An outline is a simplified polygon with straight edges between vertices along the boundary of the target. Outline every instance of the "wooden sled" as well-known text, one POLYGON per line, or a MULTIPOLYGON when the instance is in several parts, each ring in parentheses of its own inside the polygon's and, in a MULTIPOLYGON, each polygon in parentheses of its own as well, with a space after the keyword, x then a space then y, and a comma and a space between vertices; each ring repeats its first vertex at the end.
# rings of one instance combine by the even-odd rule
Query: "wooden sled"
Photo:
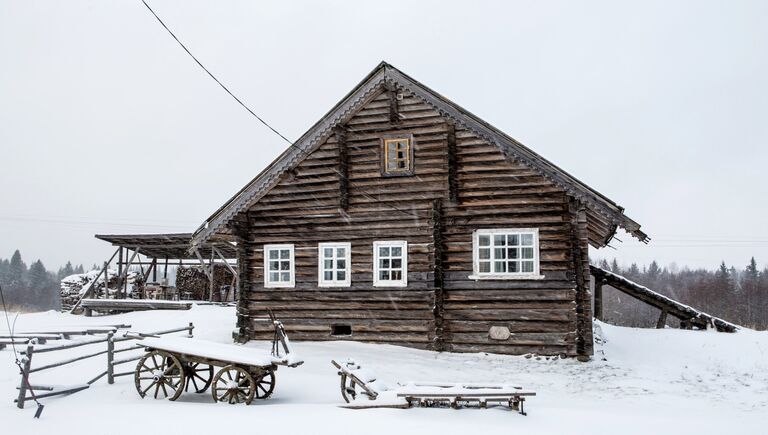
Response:
POLYGON ((507 406, 523 415, 527 415, 524 408, 524 403, 527 397, 531 397, 537 394, 532 391, 525 391, 521 387, 497 384, 445 383, 410 382, 400 385, 394 390, 383 389, 377 385, 375 376, 350 359, 343 363, 332 360, 332 364, 339 370, 341 393, 345 401, 350 404, 343 407, 354 409, 387 408, 434 407, 448 407, 456 409, 464 407, 486 408, 490 405, 496 405, 507 406), (400 402, 386 403, 373 403, 383 395, 385 391, 397 398, 400 402), (368 404, 364 402, 355 401, 358 395, 366 396, 372 403, 368 404))

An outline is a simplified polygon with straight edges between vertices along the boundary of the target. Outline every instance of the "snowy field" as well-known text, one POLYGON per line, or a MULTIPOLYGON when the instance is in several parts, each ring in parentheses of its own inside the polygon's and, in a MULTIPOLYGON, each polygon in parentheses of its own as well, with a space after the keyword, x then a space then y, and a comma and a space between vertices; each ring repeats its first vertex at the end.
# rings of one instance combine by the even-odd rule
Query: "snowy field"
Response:
MULTIPOLYGON (((298 368, 279 368, 274 396, 249 406, 214 403, 209 394, 186 393, 176 402, 141 399, 136 393, 131 376, 118 378, 114 386, 101 379, 88 390, 69 396, 46 399, 42 419, 33 420, 34 403, 19 411, 13 402, 19 377, 9 349, 0 351, 0 433, 51 434, 140 434, 165 433, 181 434, 266 433, 295 434, 463 434, 556 433, 631 434, 635 433, 768 434, 768 332, 744 331, 734 334, 671 330, 641 330, 601 324, 597 331, 604 339, 591 363, 481 354, 442 354, 390 346, 342 342, 313 343, 293 342, 295 351, 307 362, 298 368), (343 403, 339 390, 339 379, 329 360, 353 357, 389 384, 408 381, 492 382, 519 385, 539 393, 526 403, 527 418, 505 408, 477 409, 386 409, 352 410, 337 407, 343 403)), ((88 318, 51 312, 19 315, 16 330, 38 330, 49 326, 131 324, 134 331, 150 331, 171 328, 194 322, 196 338, 229 343, 235 319, 234 308, 196 306, 190 311, 146 312, 88 318)), ((106 355, 31 376, 32 384, 83 383, 105 369, 106 355)), ((248 345, 268 349, 269 343, 261 342, 248 345)), ((34 362, 42 364, 46 355, 39 354, 34 362)))

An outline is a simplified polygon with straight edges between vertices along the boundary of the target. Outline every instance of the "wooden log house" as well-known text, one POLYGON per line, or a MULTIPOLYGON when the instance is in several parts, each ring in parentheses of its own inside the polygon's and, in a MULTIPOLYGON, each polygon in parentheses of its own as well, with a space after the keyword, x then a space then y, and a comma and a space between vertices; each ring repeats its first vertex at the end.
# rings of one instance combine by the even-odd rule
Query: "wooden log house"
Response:
POLYGON ((605 247, 619 226, 641 241, 648 241, 639 224, 623 214, 623 208, 510 137, 390 65, 382 62, 314 126, 206 221, 192 236, 193 247, 215 237, 236 241, 239 270, 237 341, 272 338, 271 326, 254 320, 269 306, 296 340, 355 340, 458 352, 531 353, 588 357, 592 352, 592 317, 588 246, 605 247))

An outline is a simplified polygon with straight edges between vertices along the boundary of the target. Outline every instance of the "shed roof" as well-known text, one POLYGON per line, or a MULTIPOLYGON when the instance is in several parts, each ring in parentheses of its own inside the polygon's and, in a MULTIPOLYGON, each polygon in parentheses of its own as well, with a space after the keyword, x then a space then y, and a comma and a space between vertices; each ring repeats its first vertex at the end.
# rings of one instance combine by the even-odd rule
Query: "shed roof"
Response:
POLYGON ((385 86, 395 85, 421 99, 440 113, 498 147, 508 159, 523 163, 564 189, 568 195, 581 201, 587 207, 587 217, 591 244, 597 247, 606 246, 620 226, 640 241, 646 242, 650 239, 640 228, 639 224, 624 214, 624 208, 563 170, 527 147, 446 98, 385 62, 381 62, 373 71, 320 120, 265 169, 208 218, 193 234, 191 243, 198 245, 206 242, 216 235, 230 232, 226 226, 239 213, 246 210, 255 203, 275 185, 284 172, 293 168, 329 137, 335 126, 344 124, 350 118, 385 86))
MULTIPOLYGON (((96 238, 109 242, 114 246, 118 246, 134 250, 138 248, 141 254, 151 258, 188 259, 197 259, 195 253, 190 250, 193 233, 169 233, 167 234, 121 234, 95 235, 96 238)), ((214 247, 227 259, 236 259, 236 248, 232 243, 225 241, 215 241, 211 239, 196 246, 203 258, 210 258, 214 247)))

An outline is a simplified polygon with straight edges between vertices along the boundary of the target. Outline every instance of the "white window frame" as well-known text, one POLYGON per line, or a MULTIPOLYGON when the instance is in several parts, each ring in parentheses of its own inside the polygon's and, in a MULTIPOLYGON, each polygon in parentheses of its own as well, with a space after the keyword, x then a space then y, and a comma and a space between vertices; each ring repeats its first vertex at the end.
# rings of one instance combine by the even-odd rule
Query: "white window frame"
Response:
MULTIPOLYGON (((351 243, 335 242, 331 242, 327 243, 318 243, 318 287, 349 287, 351 284, 351 243), (325 277, 324 260, 326 260, 323 250, 327 248, 331 248, 334 249, 334 260, 337 260, 341 258, 336 257, 336 248, 345 248, 345 255, 343 259, 345 260, 345 280, 339 280, 335 279, 331 280, 326 280, 325 277)), ((336 268, 336 264, 333 265, 334 276, 336 271, 341 270, 336 268)))
POLYGON ((406 287, 408 282, 407 278, 408 274, 408 245, 407 241, 399 240, 394 240, 390 241, 374 241, 373 246, 373 287, 406 287), (380 266, 379 268, 379 247, 400 247, 402 254, 402 274, 400 280, 381 280, 379 277, 380 266))
POLYGON ((294 244, 268 244, 263 246, 264 266, 264 284, 265 288, 290 288, 295 287, 295 263, 294 244), (269 279, 269 252, 272 250, 283 250, 285 249, 289 249, 290 273, 290 281, 282 281, 274 282, 269 279))
MULTIPOLYGON (((544 275, 540 275, 540 261, 539 232, 538 228, 503 228, 499 229, 478 229, 473 232, 472 241, 473 267, 473 273, 469 277, 470 279, 483 280, 481 279, 503 280, 526 279, 545 279, 544 275), (494 236, 499 234, 516 234, 521 236, 524 234, 532 234, 533 238, 533 272, 490 272, 480 273, 479 256, 479 235, 490 235, 492 241, 494 236)), ((495 252, 491 243, 491 270, 493 270, 495 252)))

